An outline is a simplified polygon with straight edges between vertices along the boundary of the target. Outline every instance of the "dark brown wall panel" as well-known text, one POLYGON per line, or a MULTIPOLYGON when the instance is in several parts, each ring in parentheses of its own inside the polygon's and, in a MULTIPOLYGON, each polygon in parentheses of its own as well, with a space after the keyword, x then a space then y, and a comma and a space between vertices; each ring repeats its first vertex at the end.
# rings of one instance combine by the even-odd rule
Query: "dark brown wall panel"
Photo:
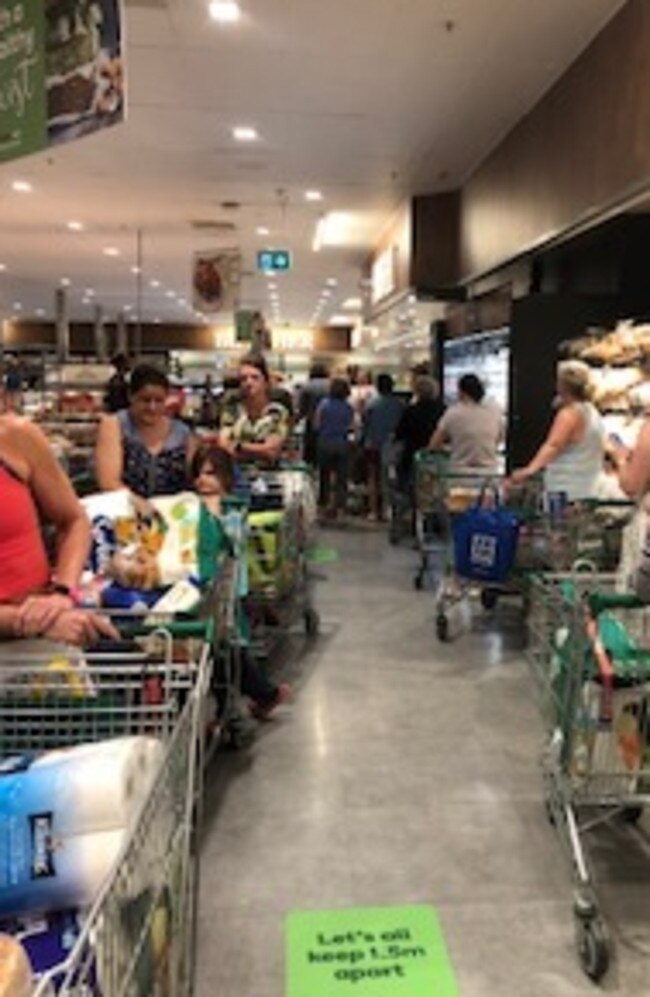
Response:
POLYGON ((431 292, 454 287, 458 283, 459 271, 459 225, 460 195, 458 190, 427 196, 413 198, 413 245, 411 283, 418 291, 431 292))
POLYGON ((462 271, 464 278, 482 274, 575 225, 593 213, 594 217, 632 190, 650 181, 650 1, 630 0, 529 115, 523 119, 468 181, 462 196, 462 271))

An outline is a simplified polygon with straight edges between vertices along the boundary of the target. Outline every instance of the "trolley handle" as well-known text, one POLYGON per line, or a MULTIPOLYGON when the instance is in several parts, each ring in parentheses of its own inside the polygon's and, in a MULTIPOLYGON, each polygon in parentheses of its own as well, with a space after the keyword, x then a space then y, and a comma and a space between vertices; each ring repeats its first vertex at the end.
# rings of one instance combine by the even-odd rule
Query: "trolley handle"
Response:
POLYGON ((125 638, 131 638, 148 635, 161 630, 167 633, 173 638, 182 639, 195 638, 208 641, 212 638, 214 627, 213 619, 201 620, 177 620, 166 623, 162 617, 160 621, 153 620, 149 623, 144 620, 129 622, 120 626, 120 633, 125 638))
POLYGON ((591 593, 588 598, 588 604, 590 609, 593 614, 598 615, 608 610, 625 609, 634 609, 647 607, 648 604, 639 599, 634 593, 591 593))

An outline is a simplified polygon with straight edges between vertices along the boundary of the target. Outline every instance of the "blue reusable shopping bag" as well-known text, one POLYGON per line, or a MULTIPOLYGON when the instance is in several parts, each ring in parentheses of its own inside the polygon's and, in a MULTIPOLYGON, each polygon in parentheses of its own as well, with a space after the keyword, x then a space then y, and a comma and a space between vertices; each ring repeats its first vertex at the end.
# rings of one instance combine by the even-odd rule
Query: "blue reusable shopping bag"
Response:
POLYGON ((516 515, 501 504, 495 489, 494 505, 490 507, 485 506, 485 489, 483 489, 477 503, 455 519, 453 526, 454 558, 456 572, 460 577, 481 582, 498 583, 505 581, 511 571, 515 557, 520 523, 516 515))

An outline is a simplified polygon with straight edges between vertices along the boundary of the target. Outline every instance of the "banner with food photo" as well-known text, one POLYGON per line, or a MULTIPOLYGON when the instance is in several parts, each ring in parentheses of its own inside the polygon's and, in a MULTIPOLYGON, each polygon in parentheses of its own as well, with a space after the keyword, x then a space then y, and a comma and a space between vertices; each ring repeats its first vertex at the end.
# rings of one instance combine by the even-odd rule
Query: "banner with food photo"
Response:
POLYGON ((0 162, 12 160, 60 143, 71 141, 122 121, 125 115, 123 64, 122 16, 120 0, 12 0, 0 4, 0 162))
POLYGON ((206 313, 227 312, 235 312, 239 303, 241 272, 241 256, 238 250, 216 250, 195 253, 194 257, 192 286, 193 290, 193 305, 197 311, 206 313))

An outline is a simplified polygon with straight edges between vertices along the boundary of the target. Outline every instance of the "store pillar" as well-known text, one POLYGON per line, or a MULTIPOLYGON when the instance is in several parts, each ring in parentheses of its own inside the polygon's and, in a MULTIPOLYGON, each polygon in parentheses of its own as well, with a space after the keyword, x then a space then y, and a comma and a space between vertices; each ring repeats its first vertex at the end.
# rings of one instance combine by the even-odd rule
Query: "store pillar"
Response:
POLYGON ((105 363, 108 359, 108 349, 106 331, 104 323, 104 315, 102 307, 98 303, 94 310, 94 340, 97 359, 100 363, 105 363))
POLYGON ((70 331, 67 292, 65 288, 57 288, 55 292, 56 341, 56 346, 58 359, 62 364, 68 360, 70 352, 70 331))
POLYGON ((119 354, 128 355, 128 330, 124 313, 120 312, 117 317, 116 331, 117 331, 116 353, 119 354))

